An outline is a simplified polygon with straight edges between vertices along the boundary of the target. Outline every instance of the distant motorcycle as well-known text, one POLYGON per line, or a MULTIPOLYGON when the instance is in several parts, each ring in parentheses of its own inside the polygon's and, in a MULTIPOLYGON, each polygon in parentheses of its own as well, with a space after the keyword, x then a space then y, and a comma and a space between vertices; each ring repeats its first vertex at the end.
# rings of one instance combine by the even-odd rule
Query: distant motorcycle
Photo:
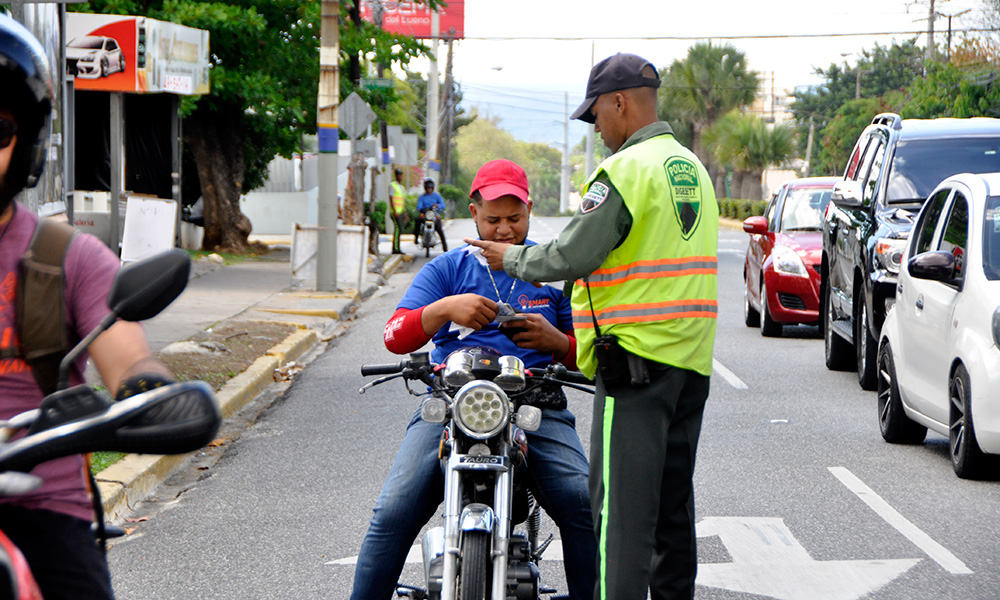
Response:
POLYGON ((422 540, 425 581, 424 589, 397 583, 397 596, 425 600, 533 600, 557 590, 540 586, 538 565, 553 536, 539 544, 540 508, 531 496, 523 477, 528 451, 526 432, 537 430, 544 415, 539 408, 518 403, 519 397, 544 385, 566 386, 593 393, 592 389, 577 384, 594 384, 591 380, 556 363, 542 370, 527 370, 516 356, 503 356, 489 347, 470 347, 451 353, 441 365, 431 363, 427 353, 412 353, 409 359, 393 364, 361 366, 363 376, 386 375, 362 387, 360 392, 399 377, 412 395, 424 395, 420 417, 427 422, 444 423, 440 455, 445 479, 443 525, 428 530, 422 540), (408 382, 417 380, 428 386, 425 394, 412 391, 408 382), (519 523, 525 529, 515 531, 519 523))
POLYGON ((423 221, 421 229, 420 242, 420 246, 425 249, 425 256, 429 258, 431 248, 437 244, 436 224, 438 219, 438 213, 435 207, 426 209, 423 213, 423 221))
MULTIPOLYGON (((178 454, 194 451, 212 441, 222 421, 221 412, 211 386, 201 381, 179 382, 156 388, 117 402, 87 384, 68 387, 69 367, 94 339, 118 320, 139 321, 156 316, 182 292, 188 281, 190 260, 185 252, 177 250, 132 263, 122 268, 117 275, 107 301, 112 312, 61 361, 59 372, 59 389, 44 399, 39 408, 22 413, 0 423, 0 495, 9 496, 27 492, 41 484, 41 480, 27 473, 39 463, 69 455, 98 451, 115 451, 154 454, 178 454), (27 434, 15 440, 9 441, 25 429, 27 434)), ((41 600, 41 594, 25 560, 15 545, 0 530, 0 600, 41 600)))

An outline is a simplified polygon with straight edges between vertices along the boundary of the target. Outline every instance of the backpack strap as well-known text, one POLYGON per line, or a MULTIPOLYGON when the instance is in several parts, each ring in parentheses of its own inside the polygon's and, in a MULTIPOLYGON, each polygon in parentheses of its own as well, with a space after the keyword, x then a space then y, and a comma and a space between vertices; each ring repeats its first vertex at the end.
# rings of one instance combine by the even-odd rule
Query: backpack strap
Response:
POLYGON ((27 250, 21 257, 16 298, 16 324, 22 357, 31 368, 36 381, 44 394, 48 395, 56 390, 58 383, 58 370, 60 362, 70 349, 64 293, 64 271, 63 264, 67 250, 77 231, 68 224, 48 219, 40 219, 27 250))

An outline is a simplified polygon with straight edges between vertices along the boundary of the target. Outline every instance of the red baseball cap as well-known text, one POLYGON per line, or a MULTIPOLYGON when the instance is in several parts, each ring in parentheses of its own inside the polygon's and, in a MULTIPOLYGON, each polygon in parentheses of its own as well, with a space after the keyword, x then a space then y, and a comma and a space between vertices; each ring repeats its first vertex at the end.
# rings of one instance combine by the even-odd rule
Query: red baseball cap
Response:
POLYGON ((529 192, 527 176, 522 167, 512 161, 504 159, 497 159, 484 164, 477 172, 471 187, 470 194, 470 199, 478 189, 484 200, 490 201, 506 195, 511 195, 519 198, 522 202, 527 203, 529 192))

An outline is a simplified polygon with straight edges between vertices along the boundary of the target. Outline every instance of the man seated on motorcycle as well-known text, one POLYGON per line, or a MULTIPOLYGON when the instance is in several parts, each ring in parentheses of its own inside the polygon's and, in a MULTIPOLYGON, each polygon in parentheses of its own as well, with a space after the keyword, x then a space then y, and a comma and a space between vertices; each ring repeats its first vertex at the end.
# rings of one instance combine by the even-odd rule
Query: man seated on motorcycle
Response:
MULTIPOLYGON (((552 286, 536 287, 489 268, 476 247, 467 245, 436 257, 420 270, 384 329, 385 346, 397 355, 416 351, 433 338, 432 362, 441 363, 450 352, 468 346, 489 346, 502 354, 519 356, 527 369, 542 367, 557 361, 575 369, 575 343, 569 299, 552 286), (498 325, 493 322, 502 302, 525 314, 526 319, 498 325)), ((443 424, 423 422, 418 405, 379 497, 357 560, 352 598, 356 600, 389 600, 412 542, 442 502, 444 483, 438 452, 443 424)), ((588 463, 575 427, 575 416, 568 409, 561 388, 540 391, 526 402, 542 408, 543 420, 539 430, 528 434, 528 481, 534 496, 559 527, 563 544, 564 566, 571 599, 592 600, 596 574, 596 547, 588 490, 588 463)), ((480 168, 472 184, 470 211, 481 239, 533 245, 527 238, 531 206, 525 170, 509 160, 494 160, 480 168)))
POLYGON ((435 208, 435 220, 434 227, 441 240, 443 251, 447 252, 448 248, 444 233, 440 216, 446 209, 444 201, 441 195, 435 191, 435 183, 433 179, 428 177, 424 179, 423 185, 425 193, 418 198, 417 203, 417 218, 415 228, 415 243, 419 245, 424 221, 424 214, 428 209, 435 208))
MULTIPOLYGON (((0 419, 6 419, 25 411, 38 408, 44 395, 22 353, 15 311, 22 258, 35 232, 40 217, 14 200, 23 188, 35 186, 48 153, 52 82, 42 46, 23 25, 0 13, 0 280, 0 419)), ((36 490, 16 496, 0 497, 0 529, 23 553, 45 599, 113 599, 106 559, 91 530, 94 514, 83 456, 75 455, 42 463, 31 472, 43 482, 36 490)), ((110 313, 106 300, 120 260, 104 243, 91 235, 77 234, 67 247, 63 261, 63 307, 53 306, 50 315, 63 315, 65 332, 72 344, 78 342, 110 313)), ((153 357, 140 324, 119 321, 94 341, 88 351, 109 390, 118 390, 118 399, 147 387, 156 387, 171 380, 169 371, 153 357)), ((74 363, 69 380, 73 385, 83 383, 87 357, 86 353, 74 363)))

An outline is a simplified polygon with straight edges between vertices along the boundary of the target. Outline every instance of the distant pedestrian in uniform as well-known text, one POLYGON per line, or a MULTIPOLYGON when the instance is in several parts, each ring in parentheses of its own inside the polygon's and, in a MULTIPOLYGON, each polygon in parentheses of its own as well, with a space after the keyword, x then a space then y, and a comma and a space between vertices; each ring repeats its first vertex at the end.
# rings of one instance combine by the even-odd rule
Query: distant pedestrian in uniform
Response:
POLYGON ((697 563, 694 518, 693 471, 704 406, 708 395, 716 321, 718 209, 708 173, 696 156, 676 141, 669 125, 656 117, 658 78, 654 65, 634 54, 617 54, 598 63, 590 73, 585 100, 571 116, 594 125, 613 154, 599 166, 585 185, 581 207, 557 240, 532 247, 469 239, 465 242, 481 247, 490 265, 526 281, 572 281, 572 305, 580 370, 597 378, 591 443, 590 494, 599 546, 597 599, 644 600, 648 593, 653 600, 693 598, 697 563))
POLYGON ((402 254, 401 247, 401 233, 406 220, 405 209, 405 191, 402 183, 403 171, 397 167, 394 172, 394 180, 390 184, 390 196, 389 211, 394 223, 394 229, 392 247, 392 254, 402 254))

